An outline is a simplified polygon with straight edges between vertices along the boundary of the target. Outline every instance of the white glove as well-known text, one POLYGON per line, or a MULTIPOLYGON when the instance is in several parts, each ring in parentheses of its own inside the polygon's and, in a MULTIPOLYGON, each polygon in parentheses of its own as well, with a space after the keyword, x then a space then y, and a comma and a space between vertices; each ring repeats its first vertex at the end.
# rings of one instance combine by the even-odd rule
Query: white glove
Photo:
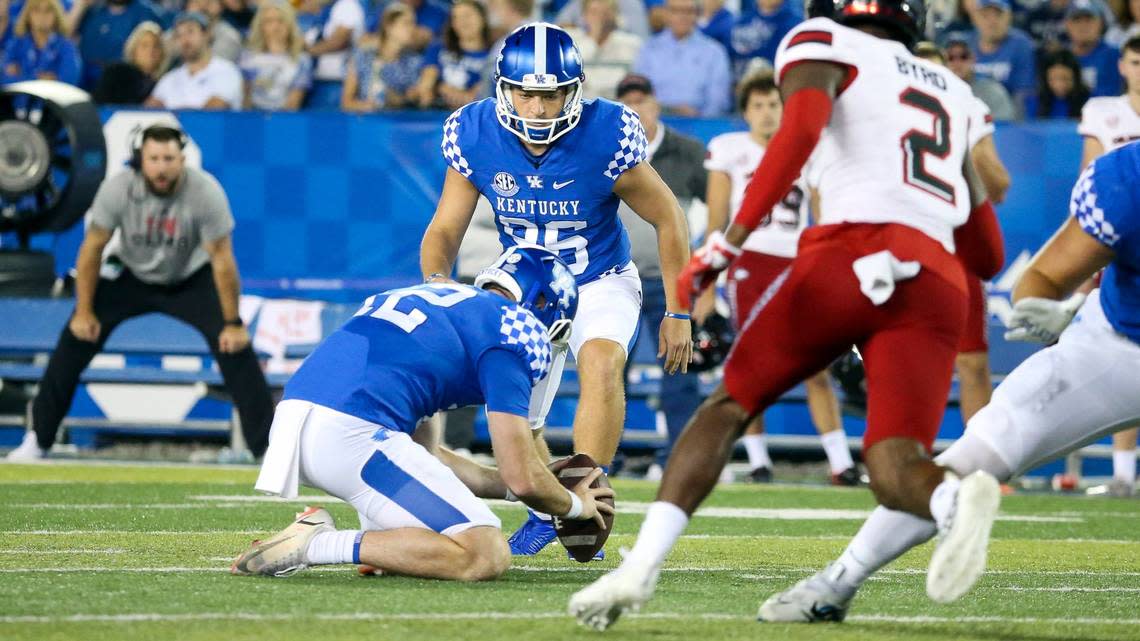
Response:
POLYGON ((1063 301, 1032 297, 1019 300, 1014 305, 1008 323, 1009 330, 1004 334, 1005 340, 1050 344, 1056 341, 1084 302, 1086 295, 1078 293, 1063 301))

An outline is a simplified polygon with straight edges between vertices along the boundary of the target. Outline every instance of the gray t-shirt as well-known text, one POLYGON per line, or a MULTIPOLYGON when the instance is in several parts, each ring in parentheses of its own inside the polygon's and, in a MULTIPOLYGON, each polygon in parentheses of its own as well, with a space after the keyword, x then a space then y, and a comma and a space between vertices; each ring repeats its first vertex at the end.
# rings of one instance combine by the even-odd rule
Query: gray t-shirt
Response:
POLYGON ((124 171, 104 181, 100 187, 91 208, 90 223, 106 230, 119 232, 121 243, 116 252, 123 263, 138 279, 151 284, 170 285, 182 281, 209 262, 209 257, 202 244, 215 241, 231 233, 234 227, 234 221, 225 193, 216 179, 202 170, 186 167, 174 194, 162 198, 149 191, 141 174, 135 171, 124 171))

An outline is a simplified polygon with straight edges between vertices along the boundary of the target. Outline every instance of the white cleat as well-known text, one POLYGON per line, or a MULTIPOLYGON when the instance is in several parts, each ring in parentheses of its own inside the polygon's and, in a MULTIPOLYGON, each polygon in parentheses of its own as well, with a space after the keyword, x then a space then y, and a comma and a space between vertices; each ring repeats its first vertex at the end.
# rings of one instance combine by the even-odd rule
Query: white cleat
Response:
POLYGON ((930 563, 927 579, 927 594, 933 600, 940 603, 952 603, 970 590, 980 577, 985 568, 989 538, 1000 504, 1000 486, 993 476, 983 471, 977 471, 962 480, 958 490, 954 509, 949 526, 939 533, 939 540, 930 563))
POLYGON ((289 526, 275 535, 265 540, 255 541, 253 545, 236 559, 231 567, 231 573, 237 575, 253 575, 257 574, 280 577, 286 577, 308 566, 305 554, 313 537, 318 533, 335 531, 335 524, 328 511, 320 507, 309 507, 289 526))
POLYGON ((5 456, 6 461, 12 463, 30 463, 42 461, 47 458, 47 451, 39 447, 37 441, 35 432, 30 430, 25 433, 24 438, 20 445, 5 456))
POLYGON ((601 631, 607 629, 626 611, 636 612, 653 596, 660 568, 639 567, 623 564, 622 566, 604 575, 572 596, 569 602, 569 612, 582 625, 601 631))
POLYGON ((837 586, 833 579, 842 574, 842 568, 833 564, 814 575, 797 583, 789 589, 769 597, 759 608, 757 619, 762 622, 797 623, 842 622, 846 616, 848 607, 856 589, 837 586))

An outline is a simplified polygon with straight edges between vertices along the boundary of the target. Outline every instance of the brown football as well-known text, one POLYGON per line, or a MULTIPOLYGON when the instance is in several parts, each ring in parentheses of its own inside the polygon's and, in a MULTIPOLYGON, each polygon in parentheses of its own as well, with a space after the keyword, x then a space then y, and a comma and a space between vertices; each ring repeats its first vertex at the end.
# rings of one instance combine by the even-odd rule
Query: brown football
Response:
MULTIPOLYGON (((554 525, 557 536, 572 558, 582 563, 589 562, 604 545, 612 530, 614 515, 603 515, 606 528, 601 530, 594 520, 571 520, 554 517, 554 525)), ((575 454, 574 456, 554 462, 550 467, 563 486, 571 490, 598 465, 587 454, 575 454)), ((610 487, 608 477, 603 473, 590 487, 610 487)), ((600 500, 612 506, 614 502, 612 498, 604 498, 600 500)))

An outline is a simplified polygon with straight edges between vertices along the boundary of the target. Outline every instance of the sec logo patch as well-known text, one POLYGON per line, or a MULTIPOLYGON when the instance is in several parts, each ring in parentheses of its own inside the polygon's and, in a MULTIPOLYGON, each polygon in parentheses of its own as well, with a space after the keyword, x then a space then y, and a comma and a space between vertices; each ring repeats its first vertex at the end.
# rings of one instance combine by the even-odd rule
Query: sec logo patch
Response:
POLYGON ((512 175, 506 172, 498 172, 494 177, 492 184, 493 190, 501 196, 508 197, 515 195, 519 190, 517 183, 512 175))

